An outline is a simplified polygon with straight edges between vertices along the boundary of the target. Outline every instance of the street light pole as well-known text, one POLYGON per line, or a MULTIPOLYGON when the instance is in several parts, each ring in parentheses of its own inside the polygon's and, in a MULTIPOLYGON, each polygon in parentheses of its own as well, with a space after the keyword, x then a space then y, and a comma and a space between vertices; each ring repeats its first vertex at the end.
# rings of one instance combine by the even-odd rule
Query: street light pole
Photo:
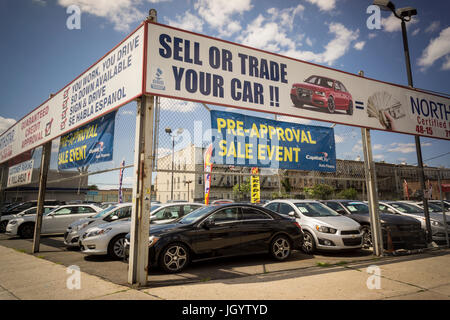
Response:
MULTIPOLYGON (((413 84, 409 51, 408 41, 407 38, 406 21, 410 21, 412 16, 417 15, 417 10, 411 7, 400 8, 396 10, 394 5, 391 1, 385 0, 375 0, 374 4, 379 6, 382 10, 391 10, 395 17, 401 20, 401 25, 405 59, 408 81, 408 85, 413 89, 413 84)), ((419 172, 419 180, 422 191, 423 203, 426 226, 427 234, 427 242, 432 243, 432 232, 427 198, 425 196, 425 179, 420 139, 419 135, 415 135, 415 141, 419 172)))

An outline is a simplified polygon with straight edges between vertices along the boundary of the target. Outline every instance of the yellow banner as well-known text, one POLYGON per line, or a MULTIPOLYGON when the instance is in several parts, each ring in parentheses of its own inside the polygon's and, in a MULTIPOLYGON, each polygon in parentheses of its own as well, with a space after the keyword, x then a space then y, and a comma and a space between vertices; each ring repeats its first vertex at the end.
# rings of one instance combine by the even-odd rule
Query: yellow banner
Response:
POLYGON ((260 181, 259 172, 258 168, 254 167, 256 168, 252 168, 251 185, 251 203, 260 203, 260 181))

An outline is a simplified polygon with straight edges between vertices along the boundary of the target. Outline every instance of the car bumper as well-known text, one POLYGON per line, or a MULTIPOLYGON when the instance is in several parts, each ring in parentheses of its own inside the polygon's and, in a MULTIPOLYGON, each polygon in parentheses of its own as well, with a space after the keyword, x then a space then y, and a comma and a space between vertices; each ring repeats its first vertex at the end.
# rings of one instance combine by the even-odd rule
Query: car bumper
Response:
POLYGON ((328 107, 328 101, 326 97, 314 94, 310 95, 306 94, 307 95, 303 94, 293 93, 291 91, 291 99, 294 101, 298 101, 299 103, 306 104, 318 107, 328 107))
POLYGON ((15 225, 8 224, 6 228, 5 234, 12 236, 14 236, 18 235, 18 230, 19 224, 13 224, 15 225))
POLYGON ((66 232, 64 235, 64 244, 68 247, 80 247, 80 234, 77 232, 74 231, 70 232, 66 232))
POLYGON ((93 237, 82 239, 80 242, 80 247, 82 252, 88 255, 104 255, 108 254, 108 245, 109 241, 100 237, 96 236, 98 237, 93 237))
POLYGON ((362 234, 346 235, 335 234, 331 234, 316 232, 317 241, 316 245, 317 249, 324 250, 340 250, 353 249, 357 249, 362 247, 362 234))

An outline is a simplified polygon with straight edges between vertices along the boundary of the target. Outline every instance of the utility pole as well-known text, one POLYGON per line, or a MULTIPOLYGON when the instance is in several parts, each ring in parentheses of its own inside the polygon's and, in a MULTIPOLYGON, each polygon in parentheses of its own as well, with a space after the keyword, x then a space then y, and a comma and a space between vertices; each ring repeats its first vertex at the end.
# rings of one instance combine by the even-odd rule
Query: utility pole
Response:
MULTIPOLYGON (((379 212, 378 195, 376 179, 376 170, 372 154, 370 129, 365 128, 361 128, 362 141, 364 157, 364 165, 366 181, 368 201, 369 206, 371 231, 372 237, 373 251, 376 256, 383 256, 383 242, 381 226, 379 218, 379 212)), ((359 70, 359 75, 363 78, 364 72, 359 70)))
POLYGON ((34 232, 32 253, 37 253, 40 249, 40 240, 44 206, 48 172, 50 161, 51 156, 52 140, 43 145, 41 159, 40 171, 39 180, 39 186, 37 206, 36 219, 34 232))
MULTIPOLYGON (((136 117, 135 140, 134 173, 133 198, 130 239, 128 283, 138 286, 144 286, 147 284, 148 272, 148 244, 150 220, 151 195, 152 173, 154 159, 153 156, 153 130, 154 108, 155 100, 154 96, 143 96, 138 99, 136 117)), ((150 9, 149 14, 148 21, 157 22, 157 13, 155 9, 150 9)))

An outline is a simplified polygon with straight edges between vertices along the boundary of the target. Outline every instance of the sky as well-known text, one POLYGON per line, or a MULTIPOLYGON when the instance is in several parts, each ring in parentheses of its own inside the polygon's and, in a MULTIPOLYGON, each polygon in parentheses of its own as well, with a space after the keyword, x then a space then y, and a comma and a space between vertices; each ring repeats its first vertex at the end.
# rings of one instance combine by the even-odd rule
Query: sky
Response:
MULTIPOLYGON (((58 91, 100 58, 124 38, 144 20, 150 7, 158 11, 158 22, 195 32, 353 73, 363 70, 367 77, 407 86, 400 21, 385 11, 381 12, 381 24, 379 29, 369 29, 367 23, 370 14, 366 11, 373 1, 355 0, 282 0, 276 1, 254 0, 23 0, 1 0, 0 5, 0 33, 3 44, 0 53, 2 68, 0 75, 0 133, 47 99, 50 93, 58 91), (81 10, 80 29, 68 29, 66 23, 70 15, 66 10, 71 5, 77 5, 81 10)), ((450 23, 448 17, 450 1, 394 0, 397 7, 413 6, 419 13, 407 25, 414 87, 450 95, 450 23)), ((417 160, 413 136, 371 130, 374 161, 415 164, 417 160)), ((124 158, 127 165, 133 162, 134 132, 136 103, 131 103, 118 110, 113 162, 93 166, 90 170, 117 167, 124 158)), ((361 133, 359 128, 337 125, 335 129, 337 159, 355 159, 362 156, 361 133)), ((208 119, 206 110, 195 104, 178 101, 164 101, 162 105, 161 119, 169 119, 160 126, 183 126, 183 119, 173 119, 176 110, 190 111, 184 115, 190 119, 208 119)), ((426 165, 450 167, 450 141, 421 137, 423 158, 426 165)), ((118 172, 89 178, 90 183, 96 183, 106 188, 116 183, 118 172)), ((159 145, 162 154, 170 152, 171 140, 161 129, 161 137, 159 145)), ((305 124, 330 126, 330 123, 306 120, 294 120, 305 124)), ((56 140, 53 144, 52 167, 56 166, 58 145, 56 140)), ((131 186, 131 170, 125 171, 125 186, 131 186)), ((185 125, 185 133, 193 131, 193 124, 185 125)), ((274 117, 268 115, 246 112, 261 117, 274 117)), ((186 145, 179 140, 176 149, 186 145)), ((225 108, 211 107, 220 111, 225 108)))

